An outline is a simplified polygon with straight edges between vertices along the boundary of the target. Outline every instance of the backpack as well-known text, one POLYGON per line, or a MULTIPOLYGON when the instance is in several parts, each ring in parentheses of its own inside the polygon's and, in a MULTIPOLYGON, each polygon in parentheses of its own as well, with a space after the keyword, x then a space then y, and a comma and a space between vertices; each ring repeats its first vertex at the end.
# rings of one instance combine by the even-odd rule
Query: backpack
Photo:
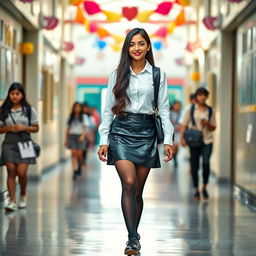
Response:
MULTIPOLYGON (((196 129, 190 128, 191 129, 187 129, 184 133, 184 138, 186 142, 189 147, 200 147, 204 145, 203 139, 203 135, 202 131, 196 129)), ((191 107, 191 112, 190 110, 192 124, 196 127, 196 125, 194 117, 195 106, 194 103, 191 107)), ((212 108, 209 106, 207 106, 208 110, 208 119, 209 121, 212 115, 212 108)))

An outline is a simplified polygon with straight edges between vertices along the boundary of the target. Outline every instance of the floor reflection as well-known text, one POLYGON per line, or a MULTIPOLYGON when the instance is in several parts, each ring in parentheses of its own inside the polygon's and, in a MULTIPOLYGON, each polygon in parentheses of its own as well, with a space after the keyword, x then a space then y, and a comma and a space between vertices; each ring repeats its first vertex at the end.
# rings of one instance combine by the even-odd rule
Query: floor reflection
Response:
MULTIPOLYGON (((127 236, 120 206, 121 185, 114 167, 108 166, 98 162, 95 154, 91 154, 89 159, 88 168, 83 170, 83 176, 77 180, 73 182, 70 163, 60 165, 57 170, 43 180, 40 184, 29 184, 28 208, 6 215, 1 205, 0 218, 0 255, 17 256, 29 255, 38 256, 56 256, 80 255, 103 256, 123 255, 127 236)), ((179 158, 179 168, 175 170, 172 163, 164 164, 160 170, 152 170, 145 188, 145 206, 139 230, 142 245, 141 256, 175 255, 180 256, 203 256, 207 255, 218 256, 248 256, 255 255, 256 245, 255 241, 256 231, 255 213, 240 204, 238 200, 233 199, 233 193, 228 185, 216 185, 212 179, 209 189, 211 197, 209 201, 193 201, 191 187, 188 162, 184 158, 181 150, 179 158)))

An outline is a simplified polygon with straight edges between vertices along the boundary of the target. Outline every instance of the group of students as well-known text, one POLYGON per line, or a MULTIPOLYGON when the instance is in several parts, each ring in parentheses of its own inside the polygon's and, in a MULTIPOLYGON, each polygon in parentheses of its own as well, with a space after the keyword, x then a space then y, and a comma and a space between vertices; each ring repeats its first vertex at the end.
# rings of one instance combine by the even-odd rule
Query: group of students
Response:
MULTIPOLYGON (((27 148, 22 150, 29 150, 29 142, 32 142, 31 133, 35 133, 39 131, 38 115, 35 109, 27 101, 24 87, 21 83, 15 82, 9 88, 6 98, 0 107, 0 133, 5 135, 2 145, 0 163, 1 166, 6 166, 7 172, 7 186, 9 194, 9 199, 5 207, 6 211, 14 211, 20 208, 26 208, 27 204, 27 192, 26 190, 28 177, 27 176, 28 168, 30 164, 36 164, 36 155, 32 157, 23 157, 19 143, 20 144, 27 148), (20 187, 20 191, 19 199, 16 201, 16 180, 17 176, 20 187)), ((71 113, 67 123, 67 128, 65 146, 72 151, 72 155, 73 177, 74 179, 81 174, 81 168, 86 162, 86 156, 88 149, 94 148, 95 142, 95 134, 100 121, 100 117, 96 109, 88 106, 88 104, 81 104, 76 101, 73 105, 71 113)))
POLYGON ((88 150, 92 149, 95 145, 96 133, 98 126, 100 122, 100 117, 98 113, 95 108, 91 108, 87 103, 81 104, 79 102, 75 102, 72 107, 72 108, 67 124, 66 134, 65 141, 65 147, 71 150, 71 154, 73 174, 73 179, 75 179, 81 175, 82 166, 86 165, 86 161, 88 150))
MULTIPOLYGON (((124 251, 125 255, 138 255, 141 249, 140 238, 138 231, 143 209, 143 192, 146 181, 151 169, 161 167, 156 136, 156 115, 160 115, 164 137, 163 145, 165 154, 164 162, 169 162, 175 154, 175 148, 173 140, 174 127, 170 119, 170 114, 166 74, 160 69, 158 103, 157 113, 152 106, 154 96, 154 60, 151 41, 146 31, 142 28, 134 28, 127 33, 122 49, 120 61, 117 68, 110 76, 107 92, 106 103, 101 122, 98 130, 100 135, 100 146, 97 153, 100 160, 110 165, 114 165, 122 185, 121 206, 128 234, 128 239, 124 251)), ((24 89, 20 84, 15 83, 10 87, 7 98, 0 108, 0 133, 6 133, 5 139, 2 146, 1 164, 6 165, 8 173, 7 183, 10 196, 10 203, 5 209, 15 210, 17 206, 15 196, 15 179, 18 175, 21 187, 19 203, 19 207, 26 207, 26 196, 27 168, 30 163, 35 163, 35 159, 24 160, 20 158, 17 145, 18 133, 27 136, 39 129, 36 111, 30 106, 26 100, 24 89), (28 111, 31 107, 31 118, 28 122, 28 111), (17 124, 13 124, 11 114, 16 118, 17 124)), ((209 161, 213 140, 212 133, 216 126, 214 111, 208 119, 208 109, 206 102, 209 92, 204 88, 200 88, 195 92, 196 102, 193 108, 193 118, 191 118, 191 106, 186 110, 182 123, 179 129, 180 135, 180 141, 183 146, 187 144, 183 134, 188 127, 202 130, 204 144, 198 148, 190 147, 191 157, 191 169, 195 190, 195 198, 199 199, 198 177, 199 157, 203 155, 203 186, 202 190, 204 197, 208 197, 206 188, 209 176, 209 161), (195 119, 195 124, 190 120, 195 119)), ((85 107, 76 102, 73 106, 67 125, 65 145, 72 151, 72 164, 74 172, 74 179, 79 173, 79 169, 83 162, 83 155, 86 149, 86 134, 90 133, 88 116, 84 112, 85 107)), ((99 115, 96 118, 99 124, 99 115)))

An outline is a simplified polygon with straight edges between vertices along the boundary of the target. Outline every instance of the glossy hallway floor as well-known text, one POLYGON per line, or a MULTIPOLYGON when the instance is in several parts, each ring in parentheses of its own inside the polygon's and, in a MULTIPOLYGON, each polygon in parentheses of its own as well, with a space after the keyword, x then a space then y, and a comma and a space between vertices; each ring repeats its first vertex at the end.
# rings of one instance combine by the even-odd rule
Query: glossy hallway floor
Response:
MULTIPOLYGON (((62 256, 75 255, 98 256, 122 256, 127 238, 126 231, 120 207, 120 199, 121 189, 119 179, 114 168, 99 162, 96 158, 96 154, 91 153, 88 163, 88 167, 84 169, 82 177, 73 182, 69 162, 58 166, 54 171, 45 175, 41 183, 30 183, 28 190, 28 208, 6 215, 2 204, 0 214, 0 255, 16 256, 62 256)), ((208 202, 202 201, 198 202, 191 199, 192 193, 190 186, 190 180, 188 162, 184 158, 184 154, 180 152, 180 164, 177 170, 173 169, 172 163, 167 164, 163 163, 161 169, 152 170, 144 191, 144 210, 139 231, 142 245, 141 256, 188 256, 192 255, 201 256, 211 255, 218 256, 256 256, 256 213, 241 204, 238 200, 233 198, 231 189, 226 185, 219 186, 211 179, 209 190, 211 198, 208 202)))

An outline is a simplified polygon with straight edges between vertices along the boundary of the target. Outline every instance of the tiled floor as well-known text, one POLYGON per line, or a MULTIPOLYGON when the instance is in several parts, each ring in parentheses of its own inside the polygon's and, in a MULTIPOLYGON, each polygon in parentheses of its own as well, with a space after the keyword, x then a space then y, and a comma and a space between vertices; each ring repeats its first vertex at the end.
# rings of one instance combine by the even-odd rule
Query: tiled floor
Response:
MULTIPOLYGON (((47 175, 41 183, 29 185, 29 204, 27 210, 21 210, 9 215, 5 214, 3 207, 0 211, 0 255, 17 256, 31 255, 36 256, 55 256, 77 255, 100 256, 122 256, 127 238, 126 231, 120 207, 120 182, 114 168, 99 162, 96 158, 96 154, 91 154, 88 165, 80 179, 73 182, 69 163, 59 166, 55 172, 47 175)), ((212 180, 209 188, 211 199, 207 202, 202 201, 198 202, 191 199, 191 192, 188 164, 181 151, 179 170, 173 170, 172 163, 163 165, 161 169, 152 170, 145 188, 144 197, 145 206, 139 231, 142 245, 141 256, 162 256, 167 255, 188 256, 192 255, 201 256, 211 255, 216 256, 256 256, 256 214, 240 204, 237 200, 233 199, 231 189, 226 185, 218 186, 212 180)))

